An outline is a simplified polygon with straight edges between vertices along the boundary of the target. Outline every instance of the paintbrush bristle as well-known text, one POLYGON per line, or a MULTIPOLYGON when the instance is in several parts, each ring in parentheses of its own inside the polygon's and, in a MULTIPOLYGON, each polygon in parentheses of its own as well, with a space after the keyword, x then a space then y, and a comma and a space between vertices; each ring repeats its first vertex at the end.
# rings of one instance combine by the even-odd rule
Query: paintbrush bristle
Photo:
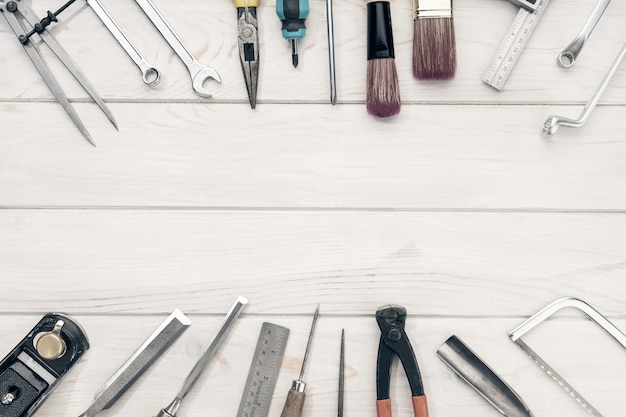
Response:
POLYGON ((454 77, 457 65, 456 54, 456 44, 453 18, 419 18, 414 20, 413 57, 413 73, 415 78, 427 80, 441 80, 450 79, 454 77))
POLYGON ((392 58, 370 59, 367 64, 367 83, 366 102, 367 112, 371 115, 379 117, 388 117, 396 115, 400 112, 401 107, 400 92, 395 59, 392 58))

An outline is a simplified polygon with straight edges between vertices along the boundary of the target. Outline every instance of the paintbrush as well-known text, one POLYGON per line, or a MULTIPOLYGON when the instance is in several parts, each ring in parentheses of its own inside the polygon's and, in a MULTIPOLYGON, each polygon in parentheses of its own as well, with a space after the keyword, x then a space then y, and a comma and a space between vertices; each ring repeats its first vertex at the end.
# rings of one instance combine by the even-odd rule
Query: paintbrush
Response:
POLYGON ((390 5, 388 1, 375 1, 367 0, 367 80, 366 105, 368 114, 379 117, 389 117, 400 113, 401 104, 397 71, 396 66, 391 22, 390 5))
POLYGON ((414 16, 413 61, 413 73, 415 78, 427 80, 442 80, 454 78, 457 66, 456 55, 456 45, 454 25, 452 11, 452 0, 413 0, 414 16))

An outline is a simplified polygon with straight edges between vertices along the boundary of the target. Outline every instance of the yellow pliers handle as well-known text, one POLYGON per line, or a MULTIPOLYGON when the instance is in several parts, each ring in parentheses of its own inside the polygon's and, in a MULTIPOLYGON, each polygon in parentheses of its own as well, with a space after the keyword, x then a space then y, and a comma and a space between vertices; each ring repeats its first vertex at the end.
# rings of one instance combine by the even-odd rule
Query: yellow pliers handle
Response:
POLYGON ((259 0, 248 0, 246 3, 246 0, 233 0, 233 5, 234 3, 235 8, 257 7, 258 7, 259 3, 259 0))

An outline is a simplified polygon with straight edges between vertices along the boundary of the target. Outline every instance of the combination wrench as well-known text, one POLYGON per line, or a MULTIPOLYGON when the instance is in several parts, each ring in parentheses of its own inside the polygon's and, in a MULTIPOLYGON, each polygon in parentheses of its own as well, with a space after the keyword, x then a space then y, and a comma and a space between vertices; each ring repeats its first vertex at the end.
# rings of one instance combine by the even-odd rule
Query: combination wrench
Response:
POLYGON ((165 19, 156 8, 151 0, 135 0, 160 33, 187 67, 191 77, 193 90, 202 97, 209 98, 213 96, 204 88, 204 83, 209 79, 213 79, 221 84, 221 80, 215 69, 205 66, 198 62, 194 56, 175 33, 165 19))
POLYGON ((561 126, 577 128, 583 126, 589 118, 591 113, 598 103, 601 97, 607 88, 610 82, 618 70, 626 55, 626 42, 625 42, 598 86, 594 94, 588 101, 578 119, 571 119, 560 116, 553 115, 548 117, 543 126, 542 133, 543 137, 550 137, 554 135, 561 126))
POLYGON ((610 0, 599 0, 584 25, 580 32, 572 42, 565 48, 561 52, 558 57, 557 60, 558 65, 563 68, 569 68, 573 65, 587 40, 590 36, 610 2, 610 0))
POLYGON ((133 61, 139 68, 142 74, 143 83, 151 87, 156 86, 160 81, 160 75, 159 71, 147 62, 120 28, 110 15, 99 0, 86 0, 89 5, 133 61))

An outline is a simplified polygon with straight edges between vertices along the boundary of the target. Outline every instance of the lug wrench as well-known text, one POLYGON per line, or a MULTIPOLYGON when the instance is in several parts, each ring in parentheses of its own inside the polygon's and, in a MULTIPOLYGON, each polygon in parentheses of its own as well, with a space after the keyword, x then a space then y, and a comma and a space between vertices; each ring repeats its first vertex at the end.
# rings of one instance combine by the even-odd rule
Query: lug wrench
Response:
POLYGON ((542 131, 542 135, 545 137, 551 137, 556 133, 560 126, 563 126, 577 128, 583 126, 589 118, 591 113, 595 107, 619 68, 626 55, 626 42, 625 42, 608 70, 596 90, 594 94, 587 103, 584 108, 578 119, 571 119, 555 115, 551 115, 544 123, 542 131))
POLYGON ((187 67, 189 71, 192 81, 192 86, 195 92, 202 97, 209 98, 213 96, 204 88, 204 83, 210 78, 215 80, 221 84, 221 80, 215 69, 205 66, 198 62, 194 56, 175 33, 165 19, 156 8, 151 0, 135 0, 164 38, 187 67))
POLYGON ((569 68, 573 65, 587 40, 590 36, 610 2, 610 0, 599 0, 577 37, 559 54, 557 61, 558 65, 563 68, 569 68))
POLYGON ((110 15, 99 0, 86 0, 89 5, 133 61, 139 68, 142 74, 143 83, 151 87, 158 85, 160 78, 159 71, 147 62, 120 28, 110 15))

